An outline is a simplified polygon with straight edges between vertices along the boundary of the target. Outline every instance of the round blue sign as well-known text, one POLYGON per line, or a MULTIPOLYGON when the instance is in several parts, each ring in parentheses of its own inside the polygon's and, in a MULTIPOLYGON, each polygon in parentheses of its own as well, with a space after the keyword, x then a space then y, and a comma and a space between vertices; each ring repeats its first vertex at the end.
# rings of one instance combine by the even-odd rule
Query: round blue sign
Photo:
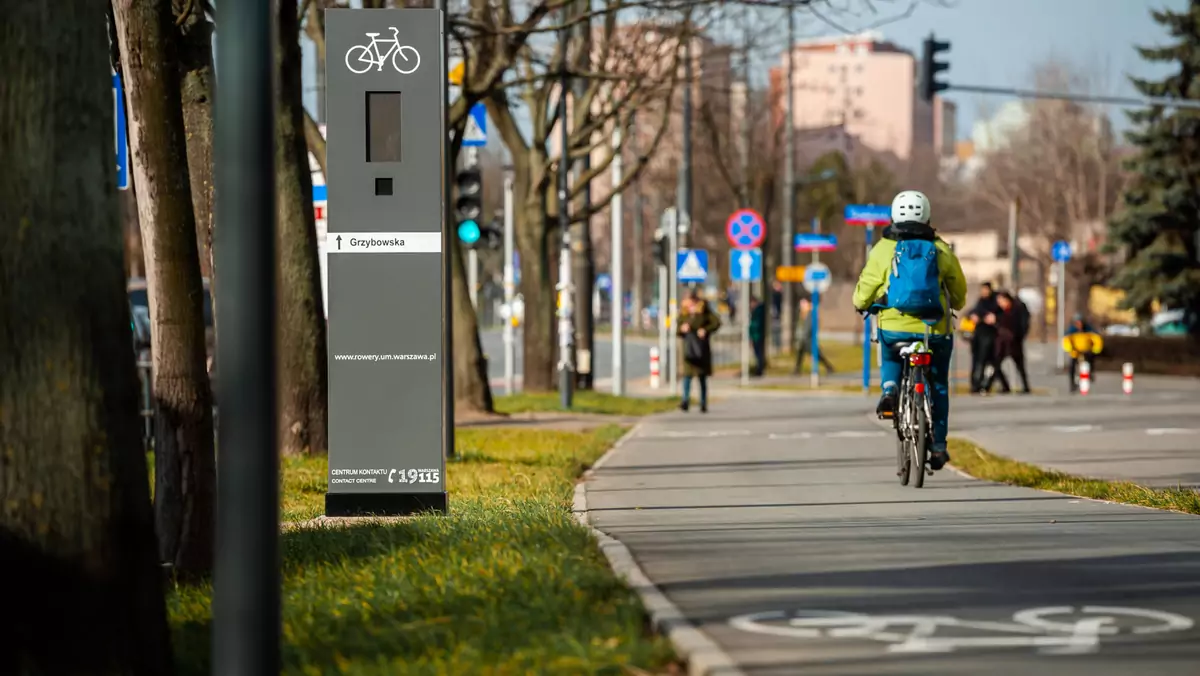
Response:
POLYGON ((477 242, 481 236, 481 230, 475 220, 467 220, 460 223, 458 227, 458 236, 462 242, 469 245, 477 242))
POLYGON ((732 214, 727 221, 727 238, 732 246, 736 249, 748 249, 758 247, 765 238, 765 227, 762 217, 752 209, 740 209, 732 214))

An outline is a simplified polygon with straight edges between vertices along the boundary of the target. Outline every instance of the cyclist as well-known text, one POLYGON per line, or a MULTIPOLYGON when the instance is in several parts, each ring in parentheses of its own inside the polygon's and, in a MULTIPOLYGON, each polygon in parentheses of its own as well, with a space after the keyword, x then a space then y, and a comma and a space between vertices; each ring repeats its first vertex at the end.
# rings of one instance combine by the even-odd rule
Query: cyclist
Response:
POLYGON ((873 247, 855 288, 853 302, 859 312, 877 310, 883 358, 881 369, 882 393, 877 409, 879 416, 888 417, 895 414, 902 364, 897 343, 903 341, 924 340, 926 328, 930 329, 929 347, 932 352, 932 443, 929 463, 932 469, 941 469, 949 460, 947 445, 949 406, 949 373, 953 341, 952 310, 961 310, 966 303, 967 286, 960 262, 945 241, 938 237, 931 225, 931 207, 928 198, 919 191, 902 191, 894 198, 891 208, 892 224, 884 229, 882 239, 873 247))
POLYGON ((1063 342, 1063 350, 1070 356, 1069 373, 1069 386, 1072 393, 1077 392, 1077 367, 1081 355, 1089 365, 1089 370, 1094 372, 1094 357, 1103 350, 1103 338, 1085 319, 1080 312, 1073 316, 1071 324, 1065 332, 1063 342))

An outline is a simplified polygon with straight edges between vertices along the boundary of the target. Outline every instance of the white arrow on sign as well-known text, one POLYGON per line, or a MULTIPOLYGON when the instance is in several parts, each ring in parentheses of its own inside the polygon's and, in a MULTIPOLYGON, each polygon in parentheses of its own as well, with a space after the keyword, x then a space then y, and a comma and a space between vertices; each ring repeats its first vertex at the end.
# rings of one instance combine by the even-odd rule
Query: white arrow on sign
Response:
POLYGON ((748 280, 750 279, 754 261, 750 252, 743 250, 740 254, 739 262, 743 280, 748 280))

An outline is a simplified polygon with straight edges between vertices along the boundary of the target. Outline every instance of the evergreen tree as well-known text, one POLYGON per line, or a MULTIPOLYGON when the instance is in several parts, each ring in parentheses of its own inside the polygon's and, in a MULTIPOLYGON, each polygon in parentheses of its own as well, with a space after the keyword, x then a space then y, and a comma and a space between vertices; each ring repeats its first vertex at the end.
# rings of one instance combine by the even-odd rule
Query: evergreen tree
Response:
MULTIPOLYGON (((1125 306, 1136 311, 1139 317, 1146 320, 1156 299, 1163 307, 1200 313, 1200 110, 1154 107, 1126 112, 1136 127, 1126 137, 1141 150, 1126 166, 1135 177, 1124 197, 1125 206, 1109 223, 1111 246, 1127 251, 1127 261, 1112 283, 1126 292, 1125 306)), ((1160 81, 1130 78, 1143 96, 1200 99, 1200 0, 1192 0, 1184 12, 1152 11, 1154 20, 1165 27, 1173 41, 1166 46, 1137 48, 1141 56, 1148 61, 1178 64, 1177 72, 1160 81)), ((1193 322, 1193 332, 1200 330, 1200 324, 1193 322)))

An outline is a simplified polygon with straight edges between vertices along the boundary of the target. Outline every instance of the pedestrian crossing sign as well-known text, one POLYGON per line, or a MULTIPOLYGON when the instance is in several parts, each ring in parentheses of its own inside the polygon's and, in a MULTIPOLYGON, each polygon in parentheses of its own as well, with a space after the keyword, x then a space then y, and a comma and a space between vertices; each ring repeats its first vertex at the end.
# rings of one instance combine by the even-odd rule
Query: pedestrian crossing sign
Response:
POLYGON ((678 281, 682 283, 701 283, 706 281, 708 266, 708 252, 704 250, 679 250, 677 254, 677 264, 676 268, 678 281))
POLYGON ((464 129, 462 147, 482 147, 487 145, 486 120, 486 106, 482 103, 476 103, 470 110, 464 129))

